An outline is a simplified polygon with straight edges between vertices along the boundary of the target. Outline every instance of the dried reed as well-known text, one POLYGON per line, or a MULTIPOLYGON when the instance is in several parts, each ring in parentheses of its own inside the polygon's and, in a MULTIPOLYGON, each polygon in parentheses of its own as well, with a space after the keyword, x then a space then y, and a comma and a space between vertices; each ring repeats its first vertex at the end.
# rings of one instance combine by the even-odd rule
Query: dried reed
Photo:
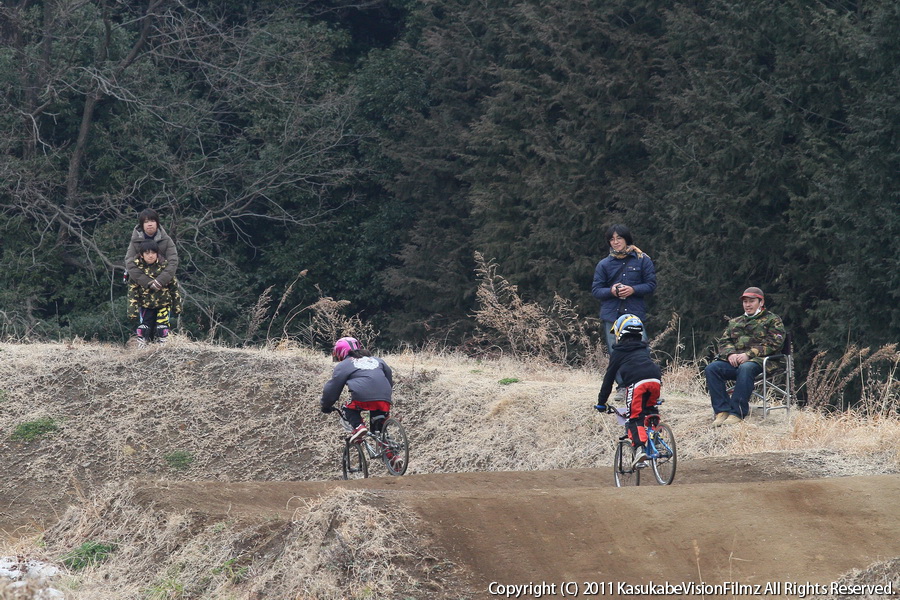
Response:
POLYGON ((486 336, 515 357, 530 357, 561 365, 597 365, 604 359, 598 341, 597 328, 599 324, 598 319, 583 319, 577 314, 570 301, 555 294, 554 299, 549 308, 525 301, 518 295, 518 288, 497 273, 498 265, 493 261, 488 261, 481 253, 475 252, 475 262, 479 283, 476 295, 478 302, 478 307, 473 315, 479 325, 493 333, 486 336))
POLYGON ((330 348, 334 341, 345 336, 354 336, 367 348, 373 345, 379 334, 372 324, 363 320, 358 314, 350 315, 343 314, 350 304, 348 300, 338 300, 322 295, 320 290, 320 298, 314 303, 301 309, 296 309, 289 314, 284 323, 282 343, 286 340, 294 340, 301 346, 312 349, 330 348), (310 315, 308 323, 301 325, 297 334, 290 334, 289 329, 294 319, 305 311, 310 315))
POLYGON ((900 387, 895 376, 900 357, 896 344, 889 344, 875 350, 850 345, 838 360, 829 360, 826 353, 822 352, 813 357, 806 381, 806 386, 809 406, 815 408, 824 408, 835 407, 841 410, 847 404, 845 394, 848 387, 855 381, 859 382, 861 391, 859 397, 862 410, 871 416, 896 414, 900 405, 900 387), (887 372, 883 374, 878 368, 887 364, 887 372))

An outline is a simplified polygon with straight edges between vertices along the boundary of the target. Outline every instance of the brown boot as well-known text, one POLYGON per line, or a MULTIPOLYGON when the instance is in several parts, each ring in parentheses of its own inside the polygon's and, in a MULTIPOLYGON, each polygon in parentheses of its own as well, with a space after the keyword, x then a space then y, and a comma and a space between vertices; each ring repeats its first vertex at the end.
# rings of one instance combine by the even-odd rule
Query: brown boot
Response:
POLYGON ((715 419, 712 424, 713 427, 718 427, 722 425, 729 415, 729 413, 725 412, 720 412, 715 415, 715 419))

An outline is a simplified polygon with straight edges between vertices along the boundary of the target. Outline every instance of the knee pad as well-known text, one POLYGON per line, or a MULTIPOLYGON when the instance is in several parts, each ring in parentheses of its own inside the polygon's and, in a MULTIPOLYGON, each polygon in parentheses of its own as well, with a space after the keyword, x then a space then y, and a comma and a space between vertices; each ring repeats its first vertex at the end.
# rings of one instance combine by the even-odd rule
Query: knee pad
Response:
POLYGON ((142 324, 137 327, 136 332, 137 337, 144 338, 148 336, 149 326, 145 324, 142 324))

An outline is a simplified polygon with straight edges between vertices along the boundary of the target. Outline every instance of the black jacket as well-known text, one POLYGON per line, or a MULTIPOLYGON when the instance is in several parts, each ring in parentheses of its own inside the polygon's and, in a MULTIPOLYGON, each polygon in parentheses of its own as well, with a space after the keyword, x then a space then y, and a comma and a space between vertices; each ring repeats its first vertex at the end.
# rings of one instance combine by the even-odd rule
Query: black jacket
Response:
POLYGON ((617 373, 621 373, 623 386, 628 386, 646 379, 661 379, 661 371, 658 365, 651 359, 648 342, 638 339, 626 339, 621 342, 613 345, 610 361, 604 378, 598 398, 599 404, 605 405, 609 397, 617 373))

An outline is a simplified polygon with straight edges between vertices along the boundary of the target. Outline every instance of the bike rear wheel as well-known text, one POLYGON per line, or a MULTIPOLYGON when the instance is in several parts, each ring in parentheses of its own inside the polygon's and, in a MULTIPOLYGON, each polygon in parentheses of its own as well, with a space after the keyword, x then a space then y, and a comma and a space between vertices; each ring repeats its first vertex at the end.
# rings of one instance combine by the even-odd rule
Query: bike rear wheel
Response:
POLYGON ((633 455, 634 449, 629 440, 620 440, 617 447, 614 460, 614 470, 615 482, 617 487, 625 487, 633 485, 638 486, 640 483, 640 470, 632 468, 633 455))
POLYGON ((343 479, 347 480, 351 479, 368 478, 368 466, 366 457, 361 444, 353 443, 346 441, 343 452, 342 463, 343 479))
POLYGON ((408 440, 405 429, 398 419, 391 417, 386 420, 382 426, 381 435, 381 440, 383 445, 382 452, 382 459, 389 473, 395 476, 401 476, 406 472, 409 458, 409 447, 408 440))
POLYGON ((657 452, 659 456, 651 459, 652 470, 659 484, 663 485, 667 485, 671 484, 675 476, 677 464, 677 454, 675 438, 671 428, 665 424, 659 424, 653 433, 652 440, 657 452))

